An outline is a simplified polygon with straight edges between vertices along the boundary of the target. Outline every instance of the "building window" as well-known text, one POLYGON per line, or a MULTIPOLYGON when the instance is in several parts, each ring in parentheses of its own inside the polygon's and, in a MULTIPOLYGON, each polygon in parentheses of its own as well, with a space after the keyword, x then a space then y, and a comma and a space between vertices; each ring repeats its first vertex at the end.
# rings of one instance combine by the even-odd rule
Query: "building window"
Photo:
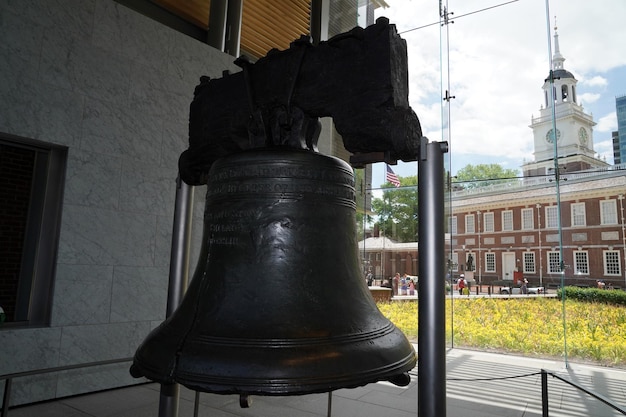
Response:
POLYGON ((485 255, 485 271, 488 272, 496 272, 496 260, 495 253, 491 252, 487 252, 485 255))
POLYGON ((558 213, 557 211, 558 207, 556 206, 547 206, 546 208, 545 206, 546 222, 546 228, 558 228, 558 213))
POLYGON ((551 273, 561 273, 561 269, 560 254, 558 251, 549 251, 548 254, 548 268, 549 268, 548 272, 551 273))
POLYGON ((67 155, 67 148, 38 141, 0 134, 0 205, 2 212, 0 219, 0 305, 6 313, 6 322, 4 326, 17 327, 49 324, 56 257, 60 230, 63 188, 67 155))
POLYGON ((621 276, 622 272, 621 271, 620 252, 615 250, 607 250, 603 251, 604 271, 604 275, 621 276))
POLYGON ((471 234, 475 233, 475 218, 474 214, 470 214, 465 216, 465 233, 468 234, 472 233, 471 234))
POLYGON ((523 255, 523 272, 526 273, 534 273, 536 272, 535 263, 535 253, 533 252, 524 252, 523 255))
POLYGON ((381 253, 377 252, 376 255, 376 261, 380 261, 381 259, 381 253))
POLYGON ((450 234, 455 235, 457 234, 457 217, 455 216, 453 216, 449 218, 449 230, 450 234))
POLYGON ((600 203, 600 213, 601 221, 600 219, 602 225, 614 225, 618 223, 617 215, 617 211, 616 200, 601 200, 600 203))
POLYGON ((574 251, 574 273, 578 274, 589 275, 589 266, 588 251, 574 251))
POLYGON ((534 229, 534 220, 533 211, 535 211, 531 208, 526 208, 521 210, 522 224, 522 230, 530 230, 534 229))
POLYGON ((585 203, 575 203, 571 205, 571 222, 572 226, 586 226, 586 220, 585 203))
POLYGON ((484 213, 484 218, 483 216, 484 224, 484 232, 492 232, 492 234, 495 230, 494 225, 494 213, 492 212, 486 212, 488 213, 484 213))
POLYGON ((513 213, 511 210, 507 210, 502 212, 502 231, 512 231, 513 229, 513 213))

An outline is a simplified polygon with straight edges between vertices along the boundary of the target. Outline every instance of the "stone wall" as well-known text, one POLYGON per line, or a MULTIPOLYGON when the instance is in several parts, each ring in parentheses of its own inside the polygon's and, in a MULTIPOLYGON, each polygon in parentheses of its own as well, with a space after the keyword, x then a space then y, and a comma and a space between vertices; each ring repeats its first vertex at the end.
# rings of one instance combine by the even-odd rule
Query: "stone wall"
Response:
MULTIPOLYGON (((132 356, 147 333, 164 319, 165 314, 178 155, 187 147, 188 109, 201 74, 219 78, 224 69, 239 70, 232 64, 233 58, 122 6, 111 0, 7 0, 0 2, 0 106, 0 132, 65 146, 69 148, 61 228, 52 306, 51 325, 39 328, 0 328, 0 374, 132 356)), ((31 402, 142 382, 130 377, 128 363, 14 380, 11 405, 31 402)), ((195 190, 194 222, 201 225, 204 189, 195 190)), ((191 269, 195 268, 201 227, 195 227, 191 269)))

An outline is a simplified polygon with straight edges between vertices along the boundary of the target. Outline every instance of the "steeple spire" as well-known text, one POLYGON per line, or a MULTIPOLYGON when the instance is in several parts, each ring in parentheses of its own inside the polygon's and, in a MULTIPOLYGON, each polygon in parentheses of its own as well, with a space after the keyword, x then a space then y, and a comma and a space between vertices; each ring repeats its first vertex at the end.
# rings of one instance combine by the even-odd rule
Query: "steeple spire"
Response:
POLYGON ((565 58, 561 55, 560 50, 558 36, 556 21, 556 17, 555 15, 554 36, 554 52, 555 50, 553 57, 553 69, 555 70, 559 69, 563 69, 563 64, 565 60, 565 58))

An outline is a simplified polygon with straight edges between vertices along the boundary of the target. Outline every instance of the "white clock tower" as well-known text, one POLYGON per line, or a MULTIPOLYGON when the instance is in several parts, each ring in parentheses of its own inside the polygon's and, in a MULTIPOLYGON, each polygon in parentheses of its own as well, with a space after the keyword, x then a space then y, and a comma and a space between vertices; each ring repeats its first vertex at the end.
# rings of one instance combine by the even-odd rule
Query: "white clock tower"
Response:
POLYGON ((554 41, 553 69, 543 84, 544 103, 541 107, 539 117, 532 117, 530 127, 533 131, 534 137, 534 162, 525 163, 522 167, 525 176, 546 175, 554 169, 554 141, 556 141, 558 150, 558 164, 563 173, 579 171, 599 167, 604 167, 609 165, 596 157, 593 144, 593 128, 595 124, 592 115, 585 113, 582 106, 577 103, 576 92, 577 81, 572 73, 566 70, 563 65, 565 58, 560 54, 558 35, 555 26, 554 41), (556 122, 556 130, 553 124, 553 109, 556 122), (549 91, 552 85, 553 94, 549 91))

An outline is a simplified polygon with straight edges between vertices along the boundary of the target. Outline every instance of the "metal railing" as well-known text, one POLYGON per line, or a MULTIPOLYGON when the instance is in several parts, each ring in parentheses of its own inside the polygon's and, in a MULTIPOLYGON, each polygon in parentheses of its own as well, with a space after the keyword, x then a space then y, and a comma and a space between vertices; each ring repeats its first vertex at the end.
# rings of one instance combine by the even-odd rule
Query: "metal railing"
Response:
POLYGON ((1 417, 8 417, 10 399, 12 382, 14 378, 30 376, 64 371, 83 368, 106 365, 126 362, 130 362, 134 359, 132 357, 126 358, 116 359, 85 363, 49 368, 26 371, 2 375, 0 375, 0 380, 5 380, 2 410, 1 417))
POLYGON ((548 387, 548 375, 549 375, 593 397, 612 408, 616 410, 623 415, 626 415, 626 410, 613 402, 608 398, 600 394, 594 392, 572 381, 566 379, 552 372, 542 369, 541 374, 542 407, 542 417, 549 417, 548 387))

